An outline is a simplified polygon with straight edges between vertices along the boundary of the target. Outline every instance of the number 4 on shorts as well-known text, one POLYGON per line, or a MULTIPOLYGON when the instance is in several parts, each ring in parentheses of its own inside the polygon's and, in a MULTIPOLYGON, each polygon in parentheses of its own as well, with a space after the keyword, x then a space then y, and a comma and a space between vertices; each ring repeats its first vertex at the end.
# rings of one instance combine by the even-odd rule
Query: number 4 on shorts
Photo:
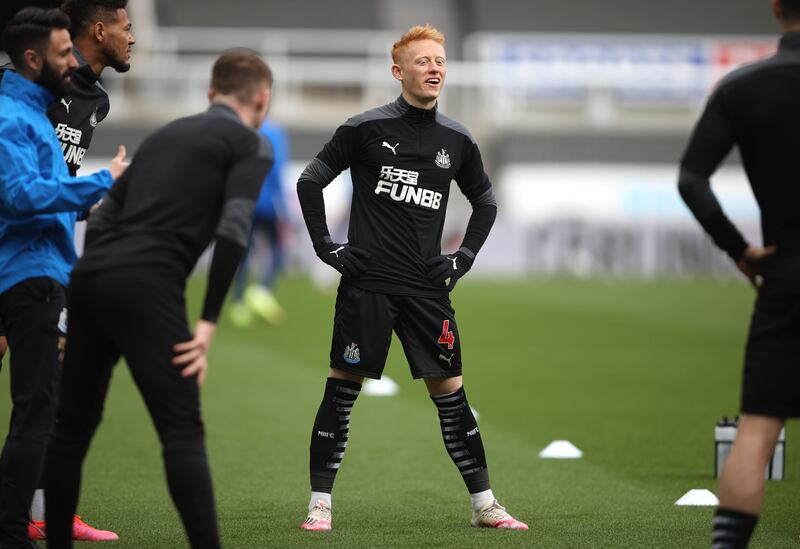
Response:
POLYGON ((444 345, 442 344, 447 344, 449 349, 453 349, 455 341, 454 333, 449 330, 449 320, 443 320, 442 332, 440 336, 439 335, 438 343, 444 345))

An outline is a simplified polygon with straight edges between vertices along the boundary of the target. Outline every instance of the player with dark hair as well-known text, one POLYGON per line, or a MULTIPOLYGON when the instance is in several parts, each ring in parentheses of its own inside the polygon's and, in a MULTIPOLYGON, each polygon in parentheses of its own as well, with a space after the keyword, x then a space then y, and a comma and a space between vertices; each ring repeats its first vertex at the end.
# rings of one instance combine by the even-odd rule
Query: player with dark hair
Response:
POLYGON ((800 172, 800 138, 797 134, 800 120, 800 0, 771 0, 772 8, 783 33, 777 53, 768 59, 738 69, 724 78, 713 92, 695 128, 681 162, 679 188, 682 197, 702 226, 720 248, 726 252, 758 290, 746 348, 738 432, 720 479, 719 494, 720 505, 714 518, 712 548, 717 549, 739 549, 747 546, 762 508, 765 485, 764 473, 786 419, 800 416, 800 252, 800 182, 797 177, 800 172), (735 144, 738 148, 762 217, 763 247, 749 244, 725 215, 710 187, 710 178, 735 144))
POLYGON ((13 64, 19 68, 27 76, 31 76, 34 83, 44 88, 51 95, 62 95, 69 91, 72 73, 75 69, 74 59, 71 52, 59 47, 66 43, 71 44, 68 33, 63 33, 69 26, 69 18, 57 9, 25 8, 16 14, 9 22, 3 32, 3 47, 13 64), (47 51, 52 48, 58 48, 53 51, 47 51), (52 57, 48 60, 48 54, 52 57))
POLYGON ((65 290, 71 268, 76 258, 73 242, 74 226, 78 213, 97 201, 125 168, 123 146, 109 169, 86 177, 71 177, 45 110, 54 98, 68 93, 72 75, 77 67, 68 30, 69 20, 61 11, 26 8, 13 17, 3 33, 3 44, 17 71, 6 71, 0 85, 0 261, 0 313, 13 354, 10 367, 12 402, 12 420, 0 460, 0 547, 29 547, 27 525, 32 496, 41 473, 45 449, 54 417, 59 360, 59 339, 66 325, 65 290))
MULTIPOLYGON (((109 111, 109 97, 99 80, 104 69, 109 66, 120 72, 129 71, 130 49, 136 41, 131 33, 131 24, 126 9, 128 0, 67 0, 61 8, 69 18, 73 50, 79 66, 71 75, 71 85, 69 91, 54 100, 48 109, 48 114, 60 142, 64 158, 71 175, 76 175, 92 140, 94 130, 106 117, 109 111)), ((42 489, 37 489, 34 496, 28 533, 33 540, 46 539, 46 524, 44 518, 44 495, 42 489)), ((74 536, 76 540, 97 541, 112 541, 119 538, 114 532, 96 529, 87 524, 76 515, 74 519, 74 536)), ((0 68, 0 79, 6 70, 13 69, 13 63, 0 68)), ((4 332, 0 320, 0 338, 4 332)), ((0 358, 4 351, 0 345, 0 358)))
POLYGON ((249 50, 232 50, 223 54, 214 65, 209 95, 211 105, 207 112, 172 122, 145 139, 126 173, 115 185, 89 221, 86 252, 76 265, 69 286, 70 321, 56 424, 48 448, 45 481, 49 547, 71 547, 70 522, 78 502, 83 461, 100 419, 112 370, 120 356, 124 356, 159 434, 170 494, 180 514, 192 548, 220 547, 211 479, 205 452, 204 430, 200 412, 199 389, 207 374, 207 357, 224 297, 235 273, 249 234, 254 206, 271 161, 271 152, 256 130, 267 113, 273 76, 263 61, 249 50), (185 281, 200 255, 215 237, 215 245, 202 315, 191 335, 187 322, 184 298, 185 281))
POLYGON ((71 24, 70 30, 74 46, 73 51, 80 65, 73 75, 73 85, 71 91, 50 106, 48 113, 61 143, 65 160, 72 174, 77 173, 83 158, 91 143, 93 132, 97 125, 104 120, 110 110, 108 94, 99 81, 104 69, 109 66, 118 72, 129 71, 130 52, 135 40, 131 32, 131 23, 126 10, 127 0, 66 0, 61 9, 69 16, 71 24))
POLYGON ((474 526, 528 530, 527 525, 513 518, 493 497, 481 436, 462 385, 462 363, 460 338, 448 293, 469 270, 489 233, 496 215, 496 200, 475 141, 464 127, 437 111, 437 99, 445 82, 446 66, 443 34, 428 25, 413 27, 392 48, 392 74, 402 85, 402 94, 393 102, 353 117, 343 124, 302 174, 297 185, 299 199, 317 257, 343 274, 336 302, 329 376, 313 428, 310 447, 311 496, 307 518, 301 527, 307 530, 331 530, 331 491, 348 442, 350 414, 365 377, 380 379, 394 329, 401 341, 414 378, 423 378, 438 413, 445 446, 464 480, 472 501, 474 526), (330 238, 325 216, 323 188, 349 166, 354 190, 347 243, 336 243, 330 238), (441 255, 441 240, 450 184, 453 179, 474 208, 461 247, 453 254, 441 255))
POLYGON ((131 32, 131 25, 127 12, 128 0, 66 0, 61 8, 69 17, 71 22, 70 32, 78 49, 91 51, 91 58, 86 58, 98 75, 107 66, 120 73, 127 72, 130 68, 130 48, 135 42, 131 32))

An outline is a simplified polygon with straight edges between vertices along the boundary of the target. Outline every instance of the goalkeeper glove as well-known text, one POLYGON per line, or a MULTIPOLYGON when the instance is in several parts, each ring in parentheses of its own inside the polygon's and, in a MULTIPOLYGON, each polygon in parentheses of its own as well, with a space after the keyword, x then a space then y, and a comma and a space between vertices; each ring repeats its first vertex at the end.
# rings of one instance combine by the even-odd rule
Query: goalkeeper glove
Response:
POLYGON ((367 268, 368 262, 371 256, 367 251, 350 245, 346 243, 326 242, 317 249, 317 255, 321 260, 335 269, 345 277, 354 277, 364 272, 367 268))
POLYGON ((457 281, 467 273, 472 265, 473 259, 460 250, 453 254, 436 256, 431 258, 426 261, 429 270, 427 275, 435 287, 440 287, 445 286, 449 292, 453 289, 457 281))

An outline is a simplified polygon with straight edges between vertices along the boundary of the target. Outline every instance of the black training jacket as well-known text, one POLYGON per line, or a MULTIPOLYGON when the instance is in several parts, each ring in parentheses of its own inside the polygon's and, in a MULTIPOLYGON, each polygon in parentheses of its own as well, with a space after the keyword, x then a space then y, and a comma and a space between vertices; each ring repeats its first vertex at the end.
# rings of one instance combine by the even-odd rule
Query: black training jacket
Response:
POLYGON ((487 238, 496 214, 496 202, 491 183, 485 172, 478 147, 470 134, 463 126, 434 109, 424 110, 411 106, 401 96, 393 102, 352 117, 337 129, 333 137, 305 170, 298 181, 298 192, 307 226, 316 249, 320 247, 328 235, 321 190, 345 169, 350 168, 353 190, 348 239, 351 245, 367 250, 372 255, 367 272, 347 281, 356 287, 379 293, 436 297, 447 294, 446 290, 434 286, 427 277, 426 260, 441 253, 441 241, 451 181, 455 180, 459 188, 471 203, 473 211, 461 248, 464 253, 474 258, 487 238))
POLYGON ((57 136, 61 144, 63 154, 71 175, 76 174, 91 143, 94 131, 98 124, 104 120, 109 112, 109 96, 92 70, 78 50, 74 47, 73 51, 80 65, 72 75, 72 88, 67 96, 58 99, 51 104, 47 113, 54 127, 57 136))
POLYGON ((149 136, 142 144, 127 170, 114 184, 100 207, 89 220, 86 251, 73 270, 73 276, 118 268, 137 268, 167 275, 167 279, 183 281, 190 273, 200 255, 212 240, 216 240, 203 316, 205 320, 216 321, 225 295, 249 236, 256 199, 273 160, 272 146, 253 129, 245 126, 232 109, 221 104, 213 104, 206 112, 173 121, 149 136))
POLYGON ((761 222, 764 245, 776 244, 779 252, 765 264, 765 275, 771 278, 800 282, 800 130, 800 33, 786 33, 781 39, 777 53, 769 58, 734 71, 724 78, 716 88, 694 130, 681 162, 681 193, 692 211, 718 245, 735 260, 739 259, 748 244, 724 214, 709 187, 709 179, 734 145, 738 147, 746 173, 761 211, 761 222))

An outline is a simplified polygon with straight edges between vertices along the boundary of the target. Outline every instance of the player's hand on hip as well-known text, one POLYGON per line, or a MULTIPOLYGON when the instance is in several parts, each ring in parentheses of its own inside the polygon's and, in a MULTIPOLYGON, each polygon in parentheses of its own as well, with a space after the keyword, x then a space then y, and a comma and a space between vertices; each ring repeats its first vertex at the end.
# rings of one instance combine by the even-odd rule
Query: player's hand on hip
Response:
POLYGON ((453 289, 457 281, 462 277, 470 270, 473 260, 461 251, 458 251, 452 254, 435 256, 426 260, 428 271, 427 275, 435 287, 444 287, 449 291, 453 289))
POLYGON ((126 149, 124 145, 120 145, 117 154, 112 160, 109 167, 109 171, 111 172, 112 179, 116 181, 128 167, 129 163, 125 161, 126 153, 126 149))
POLYGON ((345 277, 355 277, 367 270, 369 260, 371 256, 367 251, 350 245, 346 243, 341 243, 329 242, 320 247, 317 252, 318 257, 324 262, 331 266, 338 271, 345 277))
POLYGON ((207 356, 216 326, 214 323, 201 319, 196 323, 194 335, 192 340, 174 345, 173 350, 177 354, 172 361, 173 365, 182 367, 181 376, 185 378, 197 375, 197 385, 202 385, 205 379, 208 369, 207 356))
POLYGON ((763 280, 761 276, 762 274, 764 260, 775 253, 778 247, 772 244, 771 246, 763 247, 748 246, 736 264, 739 270, 750 280, 752 285, 756 288, 760 287, 763 280))

